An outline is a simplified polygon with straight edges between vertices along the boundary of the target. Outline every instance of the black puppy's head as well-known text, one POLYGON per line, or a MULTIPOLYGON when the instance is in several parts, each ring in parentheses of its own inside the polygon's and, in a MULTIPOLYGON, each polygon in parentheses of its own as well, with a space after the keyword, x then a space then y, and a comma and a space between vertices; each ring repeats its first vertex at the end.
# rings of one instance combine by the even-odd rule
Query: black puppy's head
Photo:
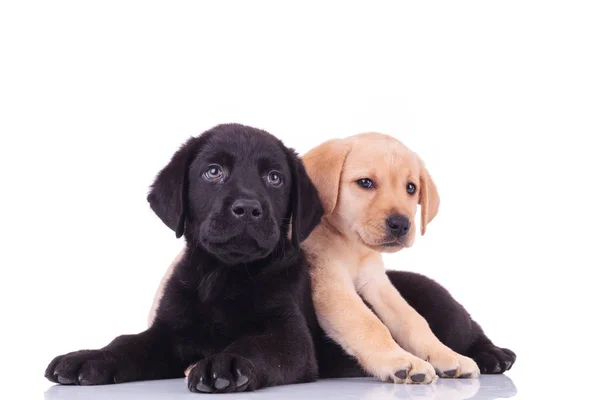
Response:
POLYGON ((191 138, 175 153, 170 162, 158 175, 148 196, 150 206, 166 225, 176 232, 177 238, 185 234, 187 242, 201 246, 226 264, 248 263, 265 257, 272 253, 281 240, 286 240, 290 221, 292 222, 292 239, 297 246, 307 237, 320 221, 323 211, 316 189, 310 180, 300 159, 293 150, 285 147, 279 139, 264 131, 237 124, 218 125, 197 137, 191 138))

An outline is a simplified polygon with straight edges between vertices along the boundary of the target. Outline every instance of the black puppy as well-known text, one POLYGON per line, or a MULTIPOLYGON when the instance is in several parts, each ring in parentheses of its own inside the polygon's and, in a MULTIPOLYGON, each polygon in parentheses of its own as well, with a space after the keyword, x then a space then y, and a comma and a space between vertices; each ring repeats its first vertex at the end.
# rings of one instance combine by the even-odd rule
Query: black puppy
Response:
POLYGON ((313 338, 317 324, 312 307, 308 269, 299 245, 320 221, 322 209, 317 193, 297 155, 271 134, 252 128, 234 124, 218 126, 186 142, 163 170, 159 173, 148 197, 151 207, 164 223, 186 239, 188 249, 167 283, 153 325, 140 334, 119 336, 101 350, 84 350, 56 357, 46 369, 46 378, 58 383, 88 385, 180 377, 189 365, 196 363, 188 377, 189 390, 196 392, 228 392, 252 390, 268 386, 313 381, 318 373, 313 338), (291 241, 287 234, 291 223, 291 241))

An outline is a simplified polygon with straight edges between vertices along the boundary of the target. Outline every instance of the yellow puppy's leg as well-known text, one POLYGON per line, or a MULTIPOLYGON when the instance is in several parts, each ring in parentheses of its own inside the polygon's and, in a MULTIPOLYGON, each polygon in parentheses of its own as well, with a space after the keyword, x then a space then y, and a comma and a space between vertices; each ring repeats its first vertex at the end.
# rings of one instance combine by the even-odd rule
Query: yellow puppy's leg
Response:
POLYGON ((387 327, 397 342, 405 349, 418 357, 429 361, 442 377, 476 378, 480 373, 478 366, 474 361, 453 351, 438 340, 431 330, 426 320, 411 307, 392 284, 385 273, 383 263, 374 263, 362 268, 359 278, 358 287, 359 293, 373 308, 375 312, 387 327))
POLYGON ((313 298, 319 322, 326 333, 330 337, 343 347, 347 353, 355 357, 363 368, 369 373, 384 381, 388 381, 408 383, 429 383, 436 378, 435 371, 431 365, 423 360, 418 358, 401 348, 394 340, 389 331, 379 319, 364 303, 356 292, 354 285, 348 273, 343 266, 331 266, 325 269, 312 271, 313 279, 313 298))

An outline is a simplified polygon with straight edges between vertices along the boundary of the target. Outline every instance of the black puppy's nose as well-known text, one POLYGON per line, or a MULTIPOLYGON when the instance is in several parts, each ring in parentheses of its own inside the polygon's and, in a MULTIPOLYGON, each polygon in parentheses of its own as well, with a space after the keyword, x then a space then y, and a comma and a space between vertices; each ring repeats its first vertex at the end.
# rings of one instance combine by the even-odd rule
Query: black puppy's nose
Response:
POLYGON ((262 213, 262 208, 260 202, 256 200, 246 199, 240 199, 235 201, 231 207, 231 210, 234 216, 241 219, 257 219, 261 217, 262 213))
POLYGON ((397 237, 401 237, 408 233, 411 224, 408 218, 402 215, 396 214, 398 215, 392 215, 387 218, 387 223, 389 232, 393 235, 397 237))

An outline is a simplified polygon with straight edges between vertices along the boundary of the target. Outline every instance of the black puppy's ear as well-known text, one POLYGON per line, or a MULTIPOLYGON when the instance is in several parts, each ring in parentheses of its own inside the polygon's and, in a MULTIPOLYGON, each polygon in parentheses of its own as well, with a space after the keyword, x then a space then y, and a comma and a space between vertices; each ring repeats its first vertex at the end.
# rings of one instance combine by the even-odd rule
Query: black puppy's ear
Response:
POLYGON ((185 223, 187 208, 188 170, 190 164, 197 153, 199 145, 199 138, 192 138, 185 142, 180 148, 172 157, 168 165, 159 172, 148 194, 147 199, 152 209, 167 226, 176 232, 177 239, 182 236, 185 230, 185 223))
POLYGON ((293 178, 290 202, 292 218, 292 241, 298 248, 300 243, 305 240, 320 222, 324 212, 323 206, 320 200, 318 192, 308 175, 301 159, 294 150, 288 148, 288 161, 293 178))

